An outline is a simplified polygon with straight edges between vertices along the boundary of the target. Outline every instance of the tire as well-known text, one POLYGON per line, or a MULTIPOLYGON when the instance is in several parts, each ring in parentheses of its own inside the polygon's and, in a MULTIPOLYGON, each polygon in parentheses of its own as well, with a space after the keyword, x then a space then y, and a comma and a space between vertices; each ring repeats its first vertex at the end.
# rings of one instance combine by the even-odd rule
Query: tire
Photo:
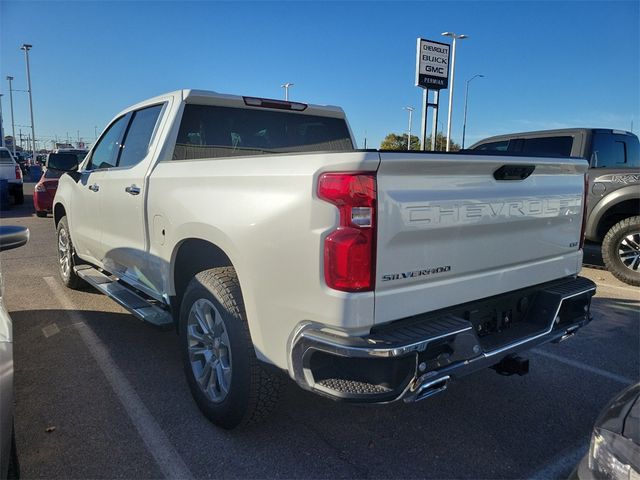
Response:
POLYGON ((618 279, 630 285, 636 286, 640 286, 640 216, 634 216, 623 220, 615 224, 607 233, 602 244, 602 254, 604 262, 610 272, 618 279))
POLYGON ((24 202, 24 194, 23 187, 21 186, 15 190, 13 195, 14 197, 14 201, 16 205, 22 205, 24 202))
POLYGON ((47 212, 45 211, 36 211, 36 216, 42 218, 47 217, 47 212))
POLYGON ((15 438, 15 429, 12 425, 11 438, 11 445, 9 461, 7 473, 7 480, 16 480, 20 478, 20 469, 15 438))
POLYGON ((62 281, 65 286, 72 289, 81 289, 86 283, 74 272, 74 267, 80 263, 77 258, 69 232, 68 222, 66 216, 60 219, 57 229, 57 246, 59 273, 62 281))
POLYGON ((282 383, 280 377, 258 361, 249 332, 241 290, 235 271, 232 267, 220 267, 200 272, 190 282, 182 300, 179 326, 185 374, 194 400, 204 415, 213 423, 226 429, 257 423, 273 410, 278 402, 282 383))

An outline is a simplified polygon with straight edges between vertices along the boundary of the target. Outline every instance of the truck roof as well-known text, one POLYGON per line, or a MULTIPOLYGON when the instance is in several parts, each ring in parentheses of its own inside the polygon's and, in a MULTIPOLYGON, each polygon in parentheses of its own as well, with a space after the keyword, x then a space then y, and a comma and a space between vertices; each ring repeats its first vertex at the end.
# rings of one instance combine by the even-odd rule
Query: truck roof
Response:
POLYGON ((602 132, 622 134, 636 136, 631 132, 622 130, 599 128, 576 127, 574 128, 553 129, 533 131, 519 132, 503 134, 487 137, 473 144, 469 149, 472 149, 481 144, 514 138, 526 138, 544 136, 558 136, 564 134, 570 134, 594 132, 602 132))
MULTIPOLYGON (((119 113, 118 116, 122 115, 130 111, 138 109, 165 101, 170 97, 189 103, 206 104, 225 106, 240 108, 269 108, 267 107, 252 106, 245 103, 245 98, 253 98, 283 103, 284 101, 280 99, 270 99, 249 95, 245 96, 237 95, 224 94, 213 91, 193 89, 183 89, 170 92, 145 100, 127 108, 119 113)), ((290 113, 299 113, 338 118, 345 118, 345 114, 342 108, 337 106, 309 104, 301 102, 289 101, 288 103, 300 105, 304 105, 304 110, 300 110, 292 109, 290 113)))

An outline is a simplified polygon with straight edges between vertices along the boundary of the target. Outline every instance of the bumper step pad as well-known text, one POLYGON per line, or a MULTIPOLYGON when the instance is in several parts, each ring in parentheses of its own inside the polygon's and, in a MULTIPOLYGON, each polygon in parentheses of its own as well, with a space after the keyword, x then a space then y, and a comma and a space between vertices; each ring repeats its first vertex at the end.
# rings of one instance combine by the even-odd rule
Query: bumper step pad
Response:
POLYGON ((334 378, 330 379, 325 379, 317 382, 318 385, 335 392, 339 392, 343 394, 356 395, 383 394, 390 392, 391 389, 381 385, 377 385, 369 383, 352 380, 337 379, 334 378))

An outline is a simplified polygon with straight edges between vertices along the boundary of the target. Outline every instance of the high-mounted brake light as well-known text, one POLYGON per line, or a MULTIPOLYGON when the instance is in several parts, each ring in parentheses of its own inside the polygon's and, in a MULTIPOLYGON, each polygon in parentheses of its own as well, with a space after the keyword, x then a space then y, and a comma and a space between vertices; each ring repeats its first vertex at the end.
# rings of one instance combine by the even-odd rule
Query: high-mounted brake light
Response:
POLYGON ((303 103, 261 98, 253 97, 243 97, 246 106, 253 106, 267 108, 289 110, 300 111, 304 111, 308 105, 303 103))
POLYGON ((579 249, 583 249, 585 241, 586 228, 587 214, 587 204, 589 185, 589 178, 588 173, 584 173, 584 178, 583 204, 583 210, 581 230, 580 238, 579 249))
POLYGON ((326 285, 334 289, 349 292, 373 291, 375 285, 376 225, 376 181, 375 174, 363 173, 326 173, 320 176, 318 183, 318 197, 334 205, 339 209, 339 226, 324 239, 324 273, 326 285))

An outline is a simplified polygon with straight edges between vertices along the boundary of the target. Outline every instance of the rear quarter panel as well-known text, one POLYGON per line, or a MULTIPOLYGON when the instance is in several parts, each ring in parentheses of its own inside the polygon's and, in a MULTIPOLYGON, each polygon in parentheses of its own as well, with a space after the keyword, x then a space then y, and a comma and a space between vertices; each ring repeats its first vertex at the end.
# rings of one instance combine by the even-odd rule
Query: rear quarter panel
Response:
POLYGON ((231 260, 239 277, 252 337, 258 356, 283 368, 287 368, 287 342, 296 325, 304 321, 323 323, 345 331, 367 331, 373 320, 373 293, 350 294, 329 289, 325 285, 322 267, 323 238, 338 222, 338 208, 316 198, 317 176, 326 171, 375 171, 379 163, 377 152, 346 152, 240 157, 213 160, 165 161, 158 163, 149 179, 148 196, 148 217, 150 224, 150 254, 158 261, 165 292, 174 293, 172 260, 179 245, 187 238, 198 238, 211 242, 223 250, 231 260))

